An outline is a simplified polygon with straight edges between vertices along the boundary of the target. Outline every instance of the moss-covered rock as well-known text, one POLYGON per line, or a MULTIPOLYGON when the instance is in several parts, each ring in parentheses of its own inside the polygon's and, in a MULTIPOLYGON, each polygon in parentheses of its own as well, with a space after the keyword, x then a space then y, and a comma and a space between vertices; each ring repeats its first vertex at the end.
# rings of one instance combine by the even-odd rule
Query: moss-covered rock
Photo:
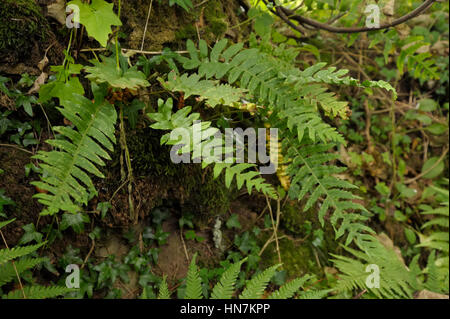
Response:
MULTIPOLYGON (((310 244, 306 243, 296 243, 288 238, 284 238, 279 241, 280 256, 283 264, 282 269, 286 271, 288 279, 291 279, 313 273, 320 274, 320 268, 317 266, 315 257, 310 244)), ((278 263, 278 255, 275 247, 275 243, 272 243, 264 252, 262 256, 262 268, 266 268, 278 263)))
POLYGON ((31 51, 37 42, 44 41, 50 31, 48 23, 42 14, 41 9, 34 0, 2 0, 0 3, 0 56, 14 54, 21 58, 29 56, 31 51))
MULTIPOLYGON (((140 216, 144 217, 156 207, 163 205, 168 201, 173 206, 178 206, 181 213, 191 212, 196 218, 196 223, 203 224, 211 217, 226 213, 236 192, 232 189, 227 189, 222 178, 214 180, 211 168, 202 170, 201 164, 173 164, 170 158, 170 147, 160 145, 161 132, 148 128, 140 128, 127 133, 127 143, 132 161, 133 171, 135 182, 133 193, 135 204, 139 211, 140 216)), ((102 200, 107 200, 122 183, 120 179, 120 147, 117 146, 107 173, 107 178, 98 185, 106 191, 102 200)), ((112 214, 123 214, 128 211, 126 188, 115 197, 112 214)), ((116 216, 114 224, 124 224, 128 223, 125 217, 116 216)))

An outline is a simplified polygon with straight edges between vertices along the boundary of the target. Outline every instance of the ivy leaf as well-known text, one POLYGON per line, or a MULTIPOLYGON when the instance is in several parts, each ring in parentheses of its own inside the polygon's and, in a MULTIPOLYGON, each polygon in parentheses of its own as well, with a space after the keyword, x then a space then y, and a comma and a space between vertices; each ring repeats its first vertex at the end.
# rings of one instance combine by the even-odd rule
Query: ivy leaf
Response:
POLYGON ((24 234, 19 241, 19 244, 24 245, 22 244, 27 244, 33 241, 33 240, 37 242, 35 243, 40 243, 42 242, 43 234, 37 231, 34 224, 30 223, 22 227, 25 232, 24 234))
POLYGON ((63 213, 61 224, 60 223, 61 230, 64 230, 70 227, 78 234, 83 232, 84 230, 84 223, 88 223, 90 220, 88 216, 86 214, 78 213, 72 214, 74 213, 65 213, 64 215, 63 213))
POLYGON ((75 93, 79 95, 84 95, 85 91, 78 78, 76 77, 70 77, 67 82, 57 81, 51 82, 41 86, 39 93, 39 102, 44 103, 48 102, 51 98, 55 97, 59 99, 61 105, 70 100, 71 96, 75 93))
POLYGON ((99 83, 108 83, 111 87, 123 89, 127 89, 136 90, 140 87, 146 87, 150 85, 145 76, 142 72, 138 71, 136 66, 134 66, 125 71, 117 69, 116 61, 114 57, 106 57, 102 56, 102 63, 95 60, 91 61, 94 65, 93 67, 85 67, 86 73, 91 73, 85 77, 88 78, 92 81, 99 83))
POLYGON ((78 6, 80 14, 80 20, 79 22, 85 26, 89 36, 93 37, 104 47, 106 47, 109 34, 112 32, 111 25, 121 26, 122 24, 118 16, 113 12, 113 3, 109 3, 103 0, 93 0, 91 5, 84 3, 80 0, 75 0, 68 3, 68 6, 75 5, 73 6, 78 6))

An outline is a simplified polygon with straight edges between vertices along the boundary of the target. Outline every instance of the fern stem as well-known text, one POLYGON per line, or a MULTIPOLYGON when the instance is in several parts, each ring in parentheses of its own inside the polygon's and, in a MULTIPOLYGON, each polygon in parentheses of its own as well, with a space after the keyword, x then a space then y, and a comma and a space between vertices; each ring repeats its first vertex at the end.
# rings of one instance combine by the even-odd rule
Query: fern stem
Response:
MULTIPOLYGON (((126 135, 124 122, 123 118, 123 106, 121 103, 120 108, 120 143, 123 151, 125 155, 125 160, 127 168, 128 180, 128 198, 130 213, 130 217, 137 223, 137 216, 135 216, 134 203, 133 204, 132 194, 133 190, 132 189, 132 185, 134 181, 131 160, 128 147, 126 141, 126 135)), ((124 173, 123 164, 123 155, 121 155, 121 172, 124 173)))
MULTIPOLYGON (((22 292, 24 299, 27 299, 27 297, 24 290, 17 268, 15 264, 14 260, 11 260, 11 262, 13 266, 15 272, 19 283, 20 288, 22 292)), ((0 234, 5 245, 6 249, 10 250, 9 249, 9 247, 4 236, 2 231, 0 229, 0 234)))
MULTIPOLYGON (((120 26, 118 26, 116 32, 115 46, 116 50, 116 59, 117 69, 119 72, 120 68, 119 53, 118 39, 119 41, 119 34, 120 26)), ((118 0, 118 17, 120 20, 121 10, 121 0, 118 0)))

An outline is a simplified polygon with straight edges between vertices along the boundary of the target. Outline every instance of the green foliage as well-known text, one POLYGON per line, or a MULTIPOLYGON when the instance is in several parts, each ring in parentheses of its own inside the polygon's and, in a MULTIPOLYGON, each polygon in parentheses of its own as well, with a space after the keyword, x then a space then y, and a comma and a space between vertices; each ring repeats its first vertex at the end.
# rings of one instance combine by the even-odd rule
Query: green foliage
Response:
POLYGON ((112 151, 115 140, 114 132, 117 115, 115 109, 105 98, 106 90, 93 84, 92 88, 94 95, 94 103, 81 95, 72 94, 72 103, 57 108, 67 119, 73 123, 77 130, 67 127, 53 127, 63 138, 46 141, 52 146, 59 149, 48 152, 40 151, 34 158, 42 161, 41 167, 47 172, 48 176, 42 176, 42 181, 31 183, 39 188, 49 192, 34 195, 46 207, 41 214, 46 215, 53 215, 61 210, 75 213, 79 211, 79 204, 87 204, 89 193, 96 193, 95 188, 87 172, 99 177, 104 177, 96 166, 105 166, 103 159, 111 159, 106 150, 112 151))
POLYGON ((150 85, 146 79, 144 74, 137 70, 137 65, 130 68, 125 64, 121 64, 122 68, 118 69, 115 58, 102 56, 102 63, 96 60, 92 60, 93 67, 85 67, 86 72, 90 74, 85 77, 96 83, 108 83, 112 88, 136 90, 142 87, 146 87, 150 85))
POLYGON ((409 270, 393 249, 386 247, 375 237, 370 237, 364 242, 359 242, 358 245, 361 251, 356 250, 348 247, 343 247, 349 252, 358 259, 331 254, 335 259, 332 260, 336 268, 343 274, 339 276, 340 280, 337 282, 336 289, 339 291, 352 291, 355 289, 368 290, 379 298, 412 298, 412 293, 418 289, 418 284, 416 278, 418 274, 415 268, 410 266, 409 270), (366 267, 370 264, 375 264, 379 269, 379 273, 380 277, 379 288, 373 287, 371 288, 366 285, 366 281, 371 272, 366 272, 366 267))
MULTIPOLYGON (((324 110, 325 116, 347 118, 348 103, 338 101, 334 94, 327 91, 325 84, 349 85, 367 88, 378 87, 393 91, 396 99, 395 90, 385 81, 366 81, 362 83, 346 75, 348 71, 334 68, 323 69, 325 64, 319 63, 301 71, 292 64, 260 51, 256 48, 244 49, 242 43, 234 44, 228 47, 227 39, 222 39, 209 51, 205 41, 200 41, 198 50, 191 40, 187 42, 189 57, 179 57, 178 59, 186 70, 198 70, 198 78, 223 80, 247 90, 255 103, 266 105, 266 108, 274 113, 268 118, 272 127, 289 128, 282 131, 283 144, 289 165, 287 170, 294 179, 290 191, 292 197, 302 199, 306 194, 310 195, 307 206, 309 209, 321 196, 325 198, 319 213, 320 221, 331 207, 334 211, 331 223, 336 229, 336 238, 341 237, 345 232, 349 233, 346 244, 364 237, 363 233, 372 229, 360 223, 367 219, 364 215, 347 211, 354 210, 366 212, 365 208, 353 202, 357 197, 345 190, 356 188, 349 183, 332 176, 344 170, 328 163, 338 158, 327 151, 333 146, 326 143, 331 142, 346 143, 341 135, 318 114, 319 109, 324 110), (306 129, 309 134, 305 136, 306 129)), ((224 164, 216 164, 215 171, 219 171, 224 164)), ((237 174, 245 167, 235 167, 237 174)), ((228 176, 232 176, 235 171, 231 170, 228 176)), ((238 179, 238 186, 244 183, 238 179)))
POLYGON ((68 7, 75 6, 79 7, 79 17, 75 16, 75 19, 79 18, 79 21, 73 21, 83 24, 86 28, 88 35, 93 37, 104 47, 106 47, 109 35, 112 31, 110 26, 121 26, 122 24, 118 16, 114 13, 113 9, 114 3, 109 3, 103 0, 92 0, 92 4, 85 3, 80 0, 75 0, 68 3, 68 7))
MULTIPOLYGON (((149 118, 157 122, 151 125, 151 129, 166 130, 186 129, 183 133, 189 133, 189 144, 184 142, 185 137, 180 140, 178 135, 169 133, 165 134, 161 139, 161 144, 180 146, 179 154, 188 154, 192 152, 192 159, 200 158, 203 155, 202 161, 203 169, 215 161, 215 157, 209 153, 205 154, 204 150, 223 146, 225 142, 222 135, 220 138, 215 135, 220 131, 217 128, 211 127, 211 122, 204 121, 199 124, 194 123, 200 118, 200 113, 191 113, 191 107, 186 107, 174 113, 172 112, 173 104, 172 99, 168 99, 165 103, 161 98, 158 102, 158 113, 148 113, 149 118), (198 134, 202 140, 194 142, 194 124, 200 130, 198 134), (211 141, 211 137, 216 137, 212 140, 211 141)), ((276 195, 274 188, 269 184, 255 171, 250 169, 257 167, 255 164, 234 164, 235 160, 230 157, 228 162, 223 163, 216 162, 214 168, 214 178, 218 178, 221 172, 225 169, 225 182, 227 187, 230 187, 235 176, 236 178, 237 186, 240 190, 245 184, 249 193, 254 189, 275 199, 276 195)), ((229 150, 224 151, 229 152, 229 150)))
MULTIPOLYGON (((189 11, 189 9, 193 9, 194 8, 192 3, 191 0, 169 0, 169 5, 172 6, 175 4, 183 8, 184 10, 189 11)), ((160 1, 162 0, 158 0, 160 1)))
MULTIPOLYGON (((213 287, 211 299, 232 299, 236 292, 235 286, 242 264, 248 260, 244 259, 231 265, 222 274, 219 282, 213 287)), ((275 265, 256 275, 252 279, 248 281, 245 288, 239 296, 240 299, 261 299, 264 294, 268 284, 271 279, 275 274, 276 270, 281 265, 275 265)), ((194 256, 189 267, 186 282, 186 286, 185 299, 203 299, 199 270, 195 262, 196 256, 194 256)), ((274 291, 269 297, 271 299, 283 299, 292 298, 305 283, 312 278, 309 276, 305 276, 287 283, 278 290, 274 291)), ((160 299, 170 298, 170 294, 167 290, 167 284, 164 278, 160 286, 160 299)))
POLYGON ((186 280, 186 284, 185 299, 203 299, 202 292, 201 279, 199 275, 199 270, 196 264, 196 259, 197 255, 194 255, 191 262, 190 266, 189 266, 186 280))
MULTIPOLYGON (((27 270, 31 269, 46 260, 46 258, 41 258, 23 257, 36 251, 46 243, 44 242, 35 245, 23 246, 18 246, 11 248, 0 249, 0 288, 27 270)), ((71 290, 65 287, 54 286, 52 287, 46 287, 33 285, 23 287, 23 291, 20 289, 12 291, 3 298, 12 299, 19 299, 23 298, 25 293, 26 298, 33 299, 40 299, 57 297, 71 291, 71 290)), ((13 222, 15 219, 4 222, 0 222, 0 229, 13 222)))
POLYGON ((205 100, 206 104, 211 107, 214 107, 218 105, 232 105, 240 100, 244 95, 245 90, 237 88, 224 84, 218 84, 218 81, 200 80, 200 76, 196 74, 189 75, 185 74, 178 76, 173 72, 169 73, 167 82, 161 81, 164 87, 169 90, 174 92, 179 91, 184 92, 184 97, 188 98, 191 96, 199 96, 200 100, 205 100))
MULTIPOLYGON (((420 214, 427 216, 433 216, 435 217, 425 223, 420 227, 424 230, 428 230, 430 233, 429 235, 423 234, 419 234, 420 242, 416 247, 425 247, 431 249, 435 249, 441 252, 442 256, 439 260, 439 264, 440 266, 448 269, 449 261, 449 230, 448 232, 449 224, 449 194, 448 190, 435 186, 431 186, 438 198, 440 197, 440 207, 434 209, 428 206, 424 205, 420 208, 424 209, 420 214)), ((448 185, 448 178, 447 183, 448 185)))

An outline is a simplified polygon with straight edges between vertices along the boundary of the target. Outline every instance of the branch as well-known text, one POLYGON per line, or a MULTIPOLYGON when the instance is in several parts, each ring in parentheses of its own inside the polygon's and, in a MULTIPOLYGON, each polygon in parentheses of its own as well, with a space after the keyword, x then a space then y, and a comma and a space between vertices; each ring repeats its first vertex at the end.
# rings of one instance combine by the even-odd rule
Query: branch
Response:
POLYGON ((362 32, 375 31, 390 28, 403 23, 420 15, 430 7, 436 0, 427 0, 421 5, 409 13, 389 23, 381 25, 378 27, 336 27, 326 24, 295 14, 295 11, 289 9, 281 6, 276 5, 275 0, 263 0, 266 5, 270 2, 274 6, 275 10, 270 10, 288 24, 294 29, 304 34, 304 30, 300 25, 295 25, 292 21, 296 21, 302 25, 324 30, 336 33, 357 33, 362 32))

